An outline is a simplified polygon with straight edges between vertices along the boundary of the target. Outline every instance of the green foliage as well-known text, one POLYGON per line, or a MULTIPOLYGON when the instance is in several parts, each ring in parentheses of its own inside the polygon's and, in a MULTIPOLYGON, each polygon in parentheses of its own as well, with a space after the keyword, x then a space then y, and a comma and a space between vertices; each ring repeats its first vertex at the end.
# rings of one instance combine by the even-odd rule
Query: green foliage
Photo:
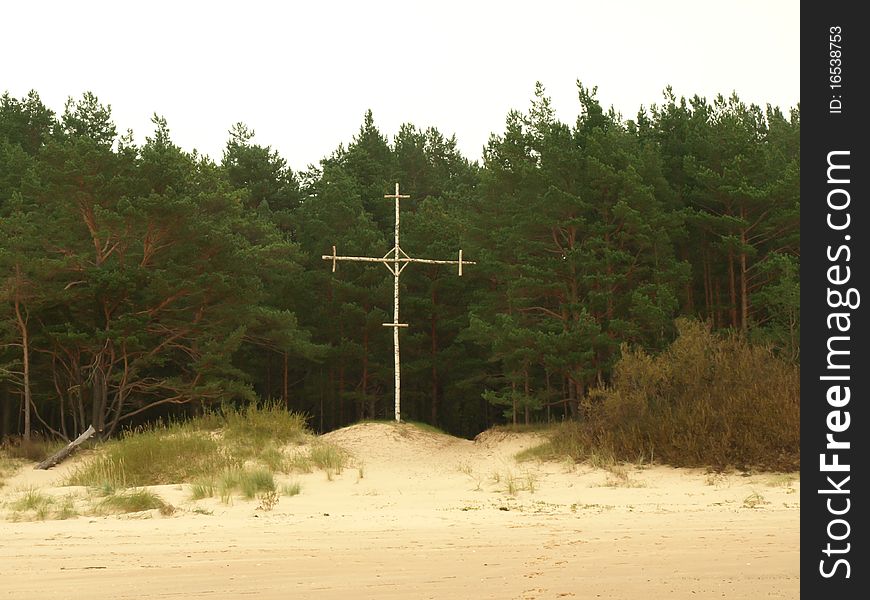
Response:
MULTIPOLYGON (((482 164, 470 162, 459 153, 455 136, 405 123, 392 137, 379 130, 370 110, 355 135, 316 165, 298 173, 242 123, 232 126, 220 164, 174 145, 168 121, 157 114, 143 146, 134 145, 132 131, 119 136, 109 107, 90 92, 69 101, 57 115, 33 92, 20 99, 0 95, 0 322, 0 395, 23 399, 24 428, 4 417, 2 435, 42 431, 68 440, 93 423, 104 441, 138 425, 207 412, 221 406, 254 406, 255 415, 223 415, 225 443, 234 455, 277 471, 303 467, 309 457, 284 458, 281 445, 301 439, 290 412, 307 415, 318 432, 392 415, 392 339, 385 328, 392 302, 392 278, 381 265, 344 263, 333 274, 322 254, 379 256, 393 245, 393 204, 383 198, 398 180, 411 199, 402 203, 402 246, 410 255, 450 259, 460 247, 475 264, 460 278, 447 266, 411 264, 402 277, 402 316, 413 326, 402 332, 403 416, 469 437, 496 423, 529 424, 583 416, 598 388, 615 383, 623 343, 655 355, 674 339, 674 317, 689 316, 773 347, 780 359, 799 363, 799 305, 800 111, 748 105, 735 96, 677 98, 668 88, 662 101, 628 120, 598 102, 597 90, 577 83, 579 119, 562 123, 540 83, 526 112, 512 110, 486 146, 482 164), (255 407, 257 398, 278 402, 255 407)), ((105 489, 125 484, 126 463, 103 463, 105 489)))
POLYGON ((254 448, 263 448, 269 442, 280 445, 304 441, 306 434, 306 418, 300 414, 289 412, 283 407, 274 402, 261 404, 252 403, 240 409, 228 407, 222 409, 223 420, 221 425, 224 438, 229 442, 235 445, 242 445, 254 448))

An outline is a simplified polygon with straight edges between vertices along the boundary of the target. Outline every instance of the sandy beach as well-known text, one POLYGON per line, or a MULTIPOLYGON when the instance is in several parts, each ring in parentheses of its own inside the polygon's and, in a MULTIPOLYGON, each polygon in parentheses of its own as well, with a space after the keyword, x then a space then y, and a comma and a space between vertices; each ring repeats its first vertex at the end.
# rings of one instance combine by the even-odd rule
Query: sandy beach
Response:
POLYGON ((369 423, 338 430, 322 437, 352 454, 351 466, 330 477, 322 471, 279 477, 282 483, 299 482, 300 494, 281 497, 272 510, 236 496, 228 505, 216 497, 192 501, 188 484, 151 487, 177 510, 169 517, 153 511, 114 516, 78 516, 66 520, 18 521, 9 505, 30 489, 87 505, 89 490, 59 485, 83 454, 47 472, 25 465, 0 488, 0 598, 126 599, 189 598, 446 598, 529 599, 574 598, 650 599, 665 598, 799 598, 799 479, 797 474, 720 473, 639 464, 597 469, 587 464, 516 462, 516 453, 540 442, 538 434, 488 431, 472 442, 408 426, 369 423))

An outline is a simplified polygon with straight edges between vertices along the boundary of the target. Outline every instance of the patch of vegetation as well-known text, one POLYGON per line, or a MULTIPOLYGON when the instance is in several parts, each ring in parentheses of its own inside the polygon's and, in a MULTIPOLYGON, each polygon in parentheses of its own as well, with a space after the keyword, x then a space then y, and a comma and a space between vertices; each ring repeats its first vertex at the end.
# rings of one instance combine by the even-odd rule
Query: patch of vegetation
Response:
POLYGON ((511 423, 498 425, 493 426, 489 431, 511 433, 531 433, 546 432, 552 430, 553 424, 544 422, 538 423, 534 423, 524 424, 520 423, 514 424, 511 423))
POLYGON ((172 515, 175 510, 173 506, 164 501, 160 496, 146 489, 134 489, 110 495, 102 499, 94 508, 96 514, 119 514, 146 511, 156 509, 164 516, 172 515))
POLYGON ((185 482, 217 472, 239 461, 229 455, 213 436, 203 432, 188 430, 182 426, 172 425, 167 427, 159 426, 125 434, 121 439, 108 442, 93 459, 75 469, 67 480, 67 484, 118 489, 130 486, 143 486, 185 482))
POLYGON ((64 520, 78 516, 79 512, 76 508, 74 496, 68 495, 59 500, 49 495, 43 493, 33 488, 29 488, 16 500, 10 503, 9 507, 13 512, 11 517, 13 521, 52 520, 64 520))
MULTIPOLYGON (((503 491, 512 496, 516 496, 521 491, 535 492, 537 488, 537 479, 532 473, 528 472, 522 475, 516 475, 511 470, 505 473, 495 472, 490 477, 495 484, 504 483, 503 491)), ((478 480, 478 489, 481 483, 478 480)))
POLYGON ((287 471, 291 468, 280 449, 280 445, 307 440, 309 436, 305 429, 305 419, 300 415, 288 412, 276 404, 257 405, 253 404, 242 410, 224 406, 219 413, 211 413, 185 422, 161 423, 127 432, 119 439, 106 443, 95 457, 73 471, 65 483, 101 488, 107 493, 128 487, 178 483, 201 482, 229 469, 239 468, 248 461, 259 463, 274 471, 287 471))
POLYGON ((295 496, 301 493, 301 486, 299 482, 292 482, 287 484, 282 485, 281 490, 282 495, 290 497, 295 496))
POLYGON ((218 478, 217 489, 222 501, 228 504, 232 494, 237 492, 247 499, 252 499, 262 492, 272 492, 276 490, 276 486, 273 475, 270 471, 260 468, 231 468, 222 472, 218 478))
POLYGON ((0 487, 4 487, 6 479, 12 476, 20 469, 23 464, 22 460, 13 458, 9 458, 0 453, 0 487))
POLYGON ((306 420, 301 414, 289 412, 278 403, 266 403, 262 405, 251 404, 242 409, 222 408, 223 422, 221 429, 224 439, 233 450, 233 454, 245 458, 261 457, 264 449, 272 449, 292 443, 302 443, 307 439, 306 420))
POLYGON ((210 479, 208 480, 199 481, 192 484, 190 492, 192 501, 199 500, 205 498, 210 498, 215 496, 216 486, 214 480, 210 479))
POLYGON ((68 444, 61 440, 46 438, 35 434, 28 442, 22 437, 15 437, 7 439, 0 448, 0 462, 2 462, 2 456, 11 459, 20 459, 33 462, 39 462, 49 457, 68 444))
POLYGON ((744 499, 743 503, 743 507, 753 509, 763 505, 770 504, 759 492, 754 492, 744 499))
POLYGON ((287 470, 293 472, 310 473, 316 468, 325 471, 331 481, 336 474, 340 474, 350 461, 348 453, 338 446, 322 441, 316 441, 304 451, 295 453, 286 460, 287 470))
POLYGON ((24 494, 10 504, 10 508, 14 511, 39 511, 47 508, 54 504, 54 498, 43 493, 33 488, 24 491, 24 494))
POLYGON ((612 387, 596 391, 586 409, 587 420, 565 423, 556 428, 547 443, 523 453, 519 458, 553 459, 567 456, 580 463, 597 454, 607 460, 632 461, 641 457, 676 466, 753 467, 779 471, 796 471, 800 465, 799 368, 781 359, 768 347, 751 344, 738 335, 715 335, 698 322, 682 319, 678 321, 679 336, 667 350, 657 356, 623 347, 622 356, 615 368, 612 387))
POLYGON ((349 458, 346 452, 342 449, 334 445, 322 442, 317 442, 311 448, 309 452, 309 457, 311 461, 316 467, 326 471, 340 474, 348 462, 349 458))
POLYGON ((270 511, 279 503, 279 494, 274 490, 262 493, 256 497, 260 500, 257 510, 270 511))

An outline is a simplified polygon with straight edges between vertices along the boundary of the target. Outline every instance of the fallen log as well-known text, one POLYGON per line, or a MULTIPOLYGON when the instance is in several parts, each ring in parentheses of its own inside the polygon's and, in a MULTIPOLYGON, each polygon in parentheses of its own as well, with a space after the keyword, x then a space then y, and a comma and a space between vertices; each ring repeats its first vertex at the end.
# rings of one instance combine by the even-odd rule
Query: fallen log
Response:
POLYGON ((58 464, 70 456, 78 447, 81 444, 92 436, 96 431, 91 424, 88 429, 62 449, 50 457, 37 464, 34 468, 43 470, 48 469, 58 464))

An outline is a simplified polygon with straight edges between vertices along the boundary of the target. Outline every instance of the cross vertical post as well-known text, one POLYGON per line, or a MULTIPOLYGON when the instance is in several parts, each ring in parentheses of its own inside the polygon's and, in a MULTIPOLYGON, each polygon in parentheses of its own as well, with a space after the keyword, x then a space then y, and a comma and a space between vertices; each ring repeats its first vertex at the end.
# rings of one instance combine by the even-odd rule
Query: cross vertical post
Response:
MULTIPOLYGON (((399 183, 396 183, 395 192, 392 196, 395 200, 394 256, 393 270, 394 280, 394 318, 393 322, 394 358, 394 413, 396 422, 401 422, 401 405, 400 398, 401 394, 400 367, 399 332, 399 283, 400 268, 399 263, 399 253, 400 245, 399 241, 400 221, 400 198, 409 198, 409 195, 400 195, 399 188, 399 183)), ((392 195, 385 195, 389 199, 392 195)))
POLYGON ((399 189, 399 183, 395 183, 395 194, 388 194, 383 197, 395 200, 394 247, 381 258, 371 257, 341 256, 337 255, 336 248, 332 245, 332 255, 322 255, 322 259, 332 261, 332 269, 334 273, 338 261, 366 262, 376 262, 384 264, 394 277, 393 312, 393 322, 382 325, 393 328, 394 354, 394 380, 395 392, 394 413, 396 422, 401 422, 401 392, 399 334, 399 327, 408 327, 408 324, 399 322, 399 278, 401 273, 409 263, 414 262, 429 264, 458 264, 458 273, 461 277, 463 265, 477 264, 473 261, 464 260, 460 248, 458 261, 412 258, 401 249, 400 242, 400 199, 409 199, 410 195, 401 195, 399 189))

